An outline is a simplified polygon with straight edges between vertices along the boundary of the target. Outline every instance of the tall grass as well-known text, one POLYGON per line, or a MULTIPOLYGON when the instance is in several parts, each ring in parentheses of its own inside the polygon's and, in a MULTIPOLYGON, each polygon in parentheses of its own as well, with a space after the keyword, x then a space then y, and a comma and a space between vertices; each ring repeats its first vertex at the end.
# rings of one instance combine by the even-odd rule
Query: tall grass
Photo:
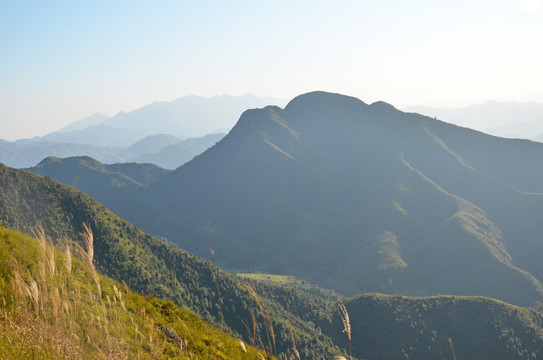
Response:
MULTIPOLYGON (((276 348, 275 335, 273 326, 270 314, 264 310, 262 304, 258 295, 254 289, 250 285, 246 284, 245 285, 255 300, 261 313, 263 319, 270 352, 274 355, 276 354, 276 348)), ((253 316, 253 324, 257 323, 253 316)), ((256 324, 255 327, 256 332, 256 324)))
POLYGON ((90 227, 85 225, 82 234, 83 247, 67 241, 62 241, 62 251, 57 250, 39 226, 34 229, 36 240, 26 237, 9 239, 4 234, 5 229, 0 227, 0 359, 168 359, 172 358, 189 359, 258 359, 261 355, 256 349, 248 347, 203 323, 197 316, 166 301, 135 294, 111 280, 100 276, 94 266, 94 239, 90 227), (75 250, 78 257, 72 257, 72 245, 75 250))
POLYGON ((351 328, 349 315, 347 310, 345 306, 341 300, 338 300, 338 311, 342 321, 344 327, 343 332, 347 334, 349 345, 349 355, 352 360, 351 339, 351 328))

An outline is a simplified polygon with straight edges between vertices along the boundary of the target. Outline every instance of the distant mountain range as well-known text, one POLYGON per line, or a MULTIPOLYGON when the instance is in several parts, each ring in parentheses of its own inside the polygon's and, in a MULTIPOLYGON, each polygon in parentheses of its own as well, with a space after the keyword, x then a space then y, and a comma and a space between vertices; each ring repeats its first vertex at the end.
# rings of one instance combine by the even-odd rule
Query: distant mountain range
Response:
POLYGON ((218 134, 210 134, 201 138, 191 138, 183 140, 166 134, 152 135, 144 138, 125 148, 111 147, 102 147, 83 144, 59 143, 51 143, 43 141, 19 143, 0 142, 0 161, 6 165, 18 168, 32 167, 47 157, 65 158, 75 156, 89 156, 108 164, 133 162, 140 163, 151 163, 169 169, 177 168, 220 140, 226 134, 220 133, 218 134))
MULTIPOLYGON (((543 251, 543 225, 539 215, 543 213, 543 144, 522 140, 502 139, 417 114, 402 112, 383 102, 367 104, 355 98, 315 91, 295 98, 283 109, 273 106, 246 111, 228 135, 215 145, 178 169, 136 189, 122 183, 114 190, 111 182, 99 181, 93 196, 110 192, 118 195, 98 199, 112 210, 151 233, 165 237, 179 246, 201 256, 214 249, 218 263, 227 269, 289 274, 348 295, 363 292, 378 292, 417 295, 453 294, 458 295, 485 295, 519 305, 529 305, 543 300, 543 264, 538 257, 543 251)), ((74 160, 60 160, 53 170, 47 163, 31 170, 77 187, 80 174, 74 160)))
POLYGON ((411 106, 404 109, 404 111, 419 113, 461 126, 470 128, 500 137, 530 139, 536 141, 543 142, 543 104, 534 103, 500 102, 493 101, 482 104, 474 105, 463 108, 435 108, 423 106, 411 106))
POLYGON ((241 114, 247 109, 263 107, 267 105, 286 105, 286 100, 267 98, 260 98, 251 94, 240 96, 225 95, 208 98, 196 96, 187 96, 168 102, 155 102, 129 112, 122 112, 110 118, 102 114, 95 114, 87 118, 75 122, 59 130, 43 136, 27 140, 32 142, 45 141, 59 143, 86 144, 109 147, 127 147, 147 136, 161 134, 168 134, 182 139, 200 137, 213 133, 220 133, 227 132, 235 123, 241 114))
POLYGON ((48 156, 66 157, 75 156, 90 156, 106 163, 123 162, 151 162, 170 169, 178 167, 212 145, 228 132, 243 111, 252 108, 263 107, 271 103, 282 104, 287 101, 270 98, 261 98, 249 94, 242 96, 232 96, 226 95, 209 98, 194 96, 185 97, 169 102, 156 102, 127 113, 122 112, 111 118, 101 114, 96 114, 68 125, 59 130, 41 137, 19 140, 14 142, 0 141, 0 162, 12 167, 21 168, 33 166, 48 156), (162 148, 170 145, 175 145, 161 152, 162 148), (181 144, 181 140, 188 141, 181 144))

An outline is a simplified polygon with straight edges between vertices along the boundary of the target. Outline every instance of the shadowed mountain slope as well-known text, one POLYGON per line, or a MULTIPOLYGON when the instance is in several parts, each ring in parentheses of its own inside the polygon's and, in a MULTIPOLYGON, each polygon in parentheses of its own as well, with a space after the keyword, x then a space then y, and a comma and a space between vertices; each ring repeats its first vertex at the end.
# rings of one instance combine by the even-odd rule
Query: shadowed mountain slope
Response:
POLYGON ((540 253, 543 229, 535 214, 543 214, 543 196, 524 192, 543 192, 543 184, 537 181, 543 177, 543 146, 531 142, 500 139, 415 114, 406 114, 383 102, 368 105, 357 99, 335 94, 316 92, 294 98, 284 110, 274 107, 246 111, 229 134, 215 146, 148 188, 148 200, 169 213, 178 225, 154 227, 152 218, 142 220, 147 214, 123 214, 150 231, 164 236, 196 254, 204 254, 210 246, 216 249, 219 262, 227 268, 260 270, 266 272, 291 274, 347 294, 364 291, 426 295, 437 294, 486 295, 523 305, 542 299, 543 266, 537 264, 532 254, 540 253))
MULTIPOLYGON (((80 239, 81 223, 87 223, 94 232, 94 256, 97 269, 143 294, 150 294, 172 300, 195 311, 205 319, 273 352, 281 359, 296 358, 297 351, 302 359, 329 359, 341 355, 345 357, 350 347, 344 330, 344 324, 337 311, 336 303, 294 288, 260 283, 226 273, 211 264, 148 235, 112 213, 82 192, 49 179, 0 165, 0 219, 3 225, 29 232, 36 223, 41 223, 52 239, 80 239), (267 316, 273 325, 275 342, 268 341, 263 316, 267 316)), ((368 294, 343 300, 349 313, 354 358, 367 359, 428 358, 436 359, 449 358, 448 338, 453 339, 457 354, 464 359, 490 358, 495 359, 531 359, 540 357, 543 340, 541 308, 521 308, 487 298, 453 297, 414 298, 368 294)), ((151 324, 166 317, 174 322, 186 316, 170 304, 148 297, 144 299, 121 288, 127 311, 114 305, 116 312, 126 311, 141 333, 148 334, 151 324), (161 306, 165 312, 154 314, 153 306, 161 306)), ((0 261, 0 275, 8 278, 0 287, 10 287, 12 270, 26 270, 32 277, 47 265, 42 277, 47 277, 50 262, 32 263, 32 246, 17 243, 22 236, 0 226, 0 257, 24 254, 21 262, 0 261)), ((95 331, 104 326, 116 337, 118 322, 113 320, 105 325, 91 321, 85 328, 104 345, 104 339, 95 331)), ((205 330, 206 344, 212 349, 229 347, 232 342, 215 338, 217 332, 205 330)), ((1 304, 7 309, 0 323, 11 320, 13 298, 8 295, 1 304)), ((5 348, 14 334, 9 332, 0 334, 0 355, 5 348)), ((113 296, 112 283, 101 277, 103 296, 113 296)), ((380 239, 385 246, 395 247, 392 235, 387 234, 380 239)), ((81 291, 83 301, 97 304, 91 292, 81 291)), ((173 328, 183 334, 187 327, 172 323, 173 328)), ((93 288, 92 279, 87 275, 85 289, 93 288)), ((79 327, 70 327, 71 334, 79 335, 79 327)), ((62 266, 63 255, 56 255, 51 257, 61 261, 57 268, 62 266)), ((390 261, 402 267, 399 259, 389 256, 390 261)), ((94 308, 85 307, 86 314, 94 314, 94 308)), ((200 348, 199 355, 208 358, 206 350, 200 348)), ((134 329, 134 338, 137 343, 141 342, 134 329)), ((102 312, 94 320, 101 322, 102 312)), ((190 345, 199 340, 194 335, 190 345)), ((191 324, 199 321, 191 316, 191 324)), ((61 299, 67 300, 62 290, 61 299)), ((73 265, 77 272, 78 261, 73 265)), ((0 297, 7 295, 3 290, 0 297)))
POLYGON ((298 349, 304 358, 325 359, 344 354, 332 342, 329 336, 323 336, 314 323, 320 321, 324 323, 331 323, 331 314, 324 311, 330 305, 324 300, 294 289, 287 294, 275 291, 267 286, 226 273, 209 262, 189 254, 146 233, 114 214, 83 192, 55 181, 25 171, 8 168, 0 164, 0 224, 29 234, 37 224, 41 224, 48 236, 56 242, 65 239, 79 240, 83 222, 89 225, 94 235, 94 255, 96 266, 99 272, 125 284, 131 289, 145 295, 151 295, 172 301, 179 305, 186 306, 206 320, 243 338, 245 342, 264 347, 273 353, 291 354, 292 342, 286 319, 295 331, 298 349), (270 314, 275 332, 275 346, 267 342, 260 343, 256 338, 266 339, 266 331, 262 314, 253 295, 246 286, 250 284, 259 295, 265 313, 270 314), (296 315, 287 308, 293 297, 306 307, 296 315), (266 298, 265 293, 274 293, 274 299, 266 298), (253 315, 255 328, 251 327, 253 315), (315 314, 308 318, 307 313, 315 314))
POLYGON ((125 186, 117 191, 118 197, 102 199, 107 206, 147 231, 167 238, 181 247, 201 256, 206 256, 211 248, 215 249, 217 262, 228 269, 292 275, 345 294, 373 291, 414 295, 454 294, 459 295, 484 295, 521 305, 543 300, 543 264, 537 255, 543 253, 543 223, 539 220, 543 210, 543 145, 529 141, 501 139, 416 114, 404 113, 381 101, 368 105, 358 99, 337 94, 315 92, 296 97, 283 109, 271 107, 246 111, 229 134, 214 146, 185 165, 134 193, 125 186))

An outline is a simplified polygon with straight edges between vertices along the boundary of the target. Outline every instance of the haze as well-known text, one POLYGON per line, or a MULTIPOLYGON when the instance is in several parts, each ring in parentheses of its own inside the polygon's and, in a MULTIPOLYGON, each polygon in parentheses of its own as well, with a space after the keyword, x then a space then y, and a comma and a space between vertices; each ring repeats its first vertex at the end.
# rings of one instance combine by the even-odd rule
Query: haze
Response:
POLYGON ((158 100, 167 101, 192 94, 210 97, 217 94, 241 95, 246 93, 288 99, 302 93, 318 89, 356 96, 368 103, 382 99, 398 107, 413 105, 460 107, 491 100, 543 102, 543 11, 540 0, 461 1, 395 1, 373 2, 348 1, 200 2, 94 2, 83 4, 75 2, 1 2, 0 7, 0 122, 2 128, 0 138, 11 140, 45 134, 96 112, 114 115, 120 111, 128 111, 158 100))

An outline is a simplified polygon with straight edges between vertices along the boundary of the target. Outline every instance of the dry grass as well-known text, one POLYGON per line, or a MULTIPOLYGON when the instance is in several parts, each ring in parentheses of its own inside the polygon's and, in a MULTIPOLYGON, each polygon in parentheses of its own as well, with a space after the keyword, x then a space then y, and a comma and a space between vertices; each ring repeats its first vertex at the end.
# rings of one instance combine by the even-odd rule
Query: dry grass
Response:
POLYGON ((293 345, 292 349, 296 358, 299 360, 301 360, 300 357, 300 355, 296 347, 295 337, 289 322, 288 323, 288 319, 286 322, 291 338, 293 345))
POLYGON ((339 300, 338 303, 338 311, 342 321, 344 327, 343 332, 347 334, 349 345, 349 355, 351 359, 352 357, 351 342, 351 327, 350 322, 349 315, 345 306, 341 300, 339 300))
POLYGON ((84 247, 78 246, 65 240, 60 242, 63 251, 57 250, 46 237, 42 227, 37 227, 34 232, 38 241, 20 234, 5 243, 4 231, 11 231, 0 227, 0 270, 0 306, 0 359, 196 359, 254 359, 262 357, 260 352, 205 324, 199 317, 164 300, 141 296, 98 274, 94 266, 94 240, 90 229, 87 225, 82 235, 84 247), (81 258, 72 258, 72 245, 81 258))
MULTIPOLYGON (((258 295, 254 289, 250 285, 246 284, 245 285, 254 298, 256 302, 261 313, 263 319, 270 352, 275 356, 276 352, 276 348, 275 335, 273 326, 270 314, 264 310, 262 304, 258 295)), ((256 334, 256 320, 253 315, 253 324, 256 334)))
POLYGON ((77 252, 81 259, 83 259, 85 263, 88 267, 92 275, 94 280, 97 287, 98 295, 101 300, 102 294, 100 282, 98 276, 98 274, 94 265, 94 237, 90 226, 85 223, 83 225, 84 230, 81 234, 85 246, 84 248, 79 244, 74 242, 77 252))
POLYGON ((450 338, 448 338, 448 340, 452 356, 453 360, 456 360, 456 356, 454 348, 452 339, 450 338))

